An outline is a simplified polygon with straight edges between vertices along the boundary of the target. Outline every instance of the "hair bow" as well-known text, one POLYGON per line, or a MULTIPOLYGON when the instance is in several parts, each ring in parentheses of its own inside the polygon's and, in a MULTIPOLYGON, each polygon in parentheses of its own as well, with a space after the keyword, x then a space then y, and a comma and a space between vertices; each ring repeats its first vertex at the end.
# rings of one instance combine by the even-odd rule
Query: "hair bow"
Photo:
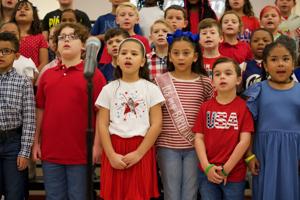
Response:
POLYGON ((187 37, 188 38, 193 42, 198 42, 199 40, 199 34, 194 34, 188 31, 186 32, 181 31, 183 30, 178 29, 172 34, 167 34, 167 41, 169 45, 172 44, 175 38, 183 37, 187 37))

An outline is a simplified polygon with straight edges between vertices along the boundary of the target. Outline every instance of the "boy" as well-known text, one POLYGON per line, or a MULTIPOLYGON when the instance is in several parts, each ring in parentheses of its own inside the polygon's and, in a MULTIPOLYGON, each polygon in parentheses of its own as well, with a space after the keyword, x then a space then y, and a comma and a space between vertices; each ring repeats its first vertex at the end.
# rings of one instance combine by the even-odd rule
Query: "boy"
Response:
POLYGON ((112 57, 112 62, 101 67, 100 69, 105 77, 108 83, 108 81, 110 81, 114 80, 114 69, 116 68, 117 64, 117 57, 118 53, 119 45, 123 40, 130 37, 129 33, 126 31, 122 29, 118 28, 114 28, 109 30, 105 33, 105 35, 104 40, 106 45, 108 54, 112 57))
POLYGON ((1 170, 0 187, 7 200, 23 200, 25 197, 25 189, 27 178, 27 167, 30 156, 34 133, 36 128, 35 121, 35 104, 32 83, 26 77, 19 75, 13 67, 13 61, 19 57, 19 42, 16 36, 11 33, 5 32, 0 34, 0 89, 1 93, 0 98, 0 142, 1 150, 0 154, 1 170))
POLYGON ((169 23, 170 23, 173 28, 173 31, 175 31, 178 29, 183 29, 187 27, 188 23, 186 11, 184 8, 178 5, 172 5, 166 9, 164 15, 164 19, 169 23))
POLYGON ((213 64, 217 59, 221 57, 219 50, 219 43, 221 42, 222 38, 222 34, 220 25, 216 20, 211 18, 209 18, 202 20, 199 24, 199 37, 200 35, 199 43, 203 50, 203 63, 206 70, 210 78, 212 78, 212 68, 213 64))
POLYGON ((151 81, 152 81, 156 78, 155 77, 166 72, 167 72, 167 59, 168 49, 167 34, 172 32, 172 26, 165 20, 156 20, 153 24, 150 29, 150 38, 153 43, 154 47, 152 51, 152 52, 147 54, 147 59, 149 70, 149 76, 151 81))

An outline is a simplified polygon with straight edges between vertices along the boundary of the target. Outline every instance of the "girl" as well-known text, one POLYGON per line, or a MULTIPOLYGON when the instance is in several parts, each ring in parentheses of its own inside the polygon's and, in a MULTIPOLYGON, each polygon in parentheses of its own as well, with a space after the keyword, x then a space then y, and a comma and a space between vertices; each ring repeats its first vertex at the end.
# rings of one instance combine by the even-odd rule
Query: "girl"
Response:
POLYGON ((243 28, 241 32, 238 36, 239 40, 243 41, 250 42, 250 38, 252 33, 255 29, 259 28, 260 26, 258 19, 254 16, 254 14, 250 0, 226 0, 225 3, 225 11, 233 10, 233 11, 237 12, 237 13, 241 19, 242 20, 243 28))
POLYGON ((174 34, 168 36, 169 47, 168 54, 168 72, 156 78, 156 81, 161 89, 166 100, 166 104, 163 108, 163 125, 161 133, 158 138, 156 144, 158 148, 158 162, 161 173, 164 191, 164 200, 197 199, 198 182, 197 171, 198 160, 193 145, 193 139, 194 135, 190 129, 194 124, 197 114, 197 108, 205 101, 212 97, 213 91, 210 80, 207 75, 202 63, 202 55, 198 43, 199 38, 189 32, 182 32, 178 30, 174 34))
POLYGON ((243 157, 250 144, 251 138, 251 133, 254 129, 251 114, 246 106, 246 102, 236 95, 237 87, 241 81, 241 70, 238 63, 228 58, 220 58, 213 64, 213 84, 216 89, 217 93, 216 97, 202 104, 193 130, 196 134, 195 139, 195 146, 200 163, 200 184, 199 186, 202 200, 210 200, 231 199, 240 200, 244 199, 245 180, 246 172, 246 166, 243 157))
POLYGON ((21 35, 20 44, 20 53, 26 57, 32 59, 36 66, 39 71, 48 63, 48 47, 47 42, 43 36, 41 31, 40 22, 37 11, 37 8, 28 1, 19 1, 16 5, 13 15, 12 21, 16 23, 19 26, 21 35))
POLYGON ((210 18, 217 19, 216 15, 212 8, 211 8, 210 4, 208 0, 185 0, 185 5, 187 12, 187 18, 189 22, 187 28, 189 30, 193 33, 195 34, 198 33, 198 25, 201 20, 206 18, 210 18))
POLYGON ((120 44, 118 53, 116 75, 117 80, 111 82, 104 87, 97 100, 96 103, 100 110, 97 117, 97 125, 104 151, 102 155, 101 178, 101 188, 100 195, 103 199, 111 200, 128 199, 143 200, 158 196, 155 153, 153 145, 160 132, 162 123, 161 104, 164 100, 159 88, 148 80, 148 68, 146 64, 146 51, 144 45, 140 40, 133 38, 127 38, 120 44))
POLYGON ((300 107, 300 85, 292 80, 291 76, 293 72, 296 59, 295 51, 285 42, 277 41, 266 46, 263 52, 263 61, 264 67, 270 78, 254 85, 248 89, 244 94, 248 97, 247 104, 256 122, 256 131, 252 148, 249 151, 246 159, 249 163, 249 167, 253 175, 253 200, 259 200, 271 199, 276 200, 283 199, 300 200, 300 123, 299 119, 300 107))
POLYGON ((254 59, 244 62, 240 65, 242 69, 242 81, 243 79, 242 83, 243 89, 247 89, 249 86, 253 84, 261 81, 261 77, 263 72, 262 65, 262 61, 263 51, 266 45, 272 43, 273 41, 273 35, 267 30, 263 28, 258 28, 260 29, 257 29, 252 33, 250 41, 251 49, 254 55, 254 59))
POLYGON ((60 17, 61 23, 67 22, 72 23, 77 23, 79 22, 79 18, 76 14, 75 10, 71 9, 65 9, 67 10, 63 10, 60 17))
MULTIPOLYGON (((88 103, 86 81, 83 75, 84 67, 83 61, 81 60, 82 50, 89 33, 83 25, 71 23, 63 23, 57 27, 54 35, 54 39, 61 61, 57 66, 49 69, 41 76, 36 97, 37 113, 37 125, 32 152, 34 160, 41 159, 42 163, 46 196, 47 200, 61 199, 82 200, 86 200, 86 179, 87 164, 86 155, 86 130, 88 123, 86 115, 88 111, 88 103)), ((93 101, 95 101, 105 83, 105 79, 100 71, 96 69, 93 79, 93 84, 94 88, 93 95, 93 101)), ((100 147, 95 144, 94 148, 100 147)), ((96 109, 93 114, 96 114, 96 109)))
POLYGON ((14 9, 16 5, 19 0, 1 0, 0 3, 0 26, 3 23, 9 22, 11 20, 14 9))
POLYGON ((276 40, 281 34, 278 29, 279 25, 281 22, 281 16, 280 12, 277 7, 268 5, 263 8, 260 13, 260 21, 261 27, 265 28, 273 34, 274 40, 276 40))
POLYGON ((237 40, 237 34, 241 32, 242 22, 240 18, 236 12, 234 11, 228 11, 223 14, 223 15, 220 20, 222 30, 224 38, 224 41, 220 44, 219 49, 221 55, 232 58, 233 59, 239 63, 252 59, 253 57, 249 44, 245 42, 237 40))

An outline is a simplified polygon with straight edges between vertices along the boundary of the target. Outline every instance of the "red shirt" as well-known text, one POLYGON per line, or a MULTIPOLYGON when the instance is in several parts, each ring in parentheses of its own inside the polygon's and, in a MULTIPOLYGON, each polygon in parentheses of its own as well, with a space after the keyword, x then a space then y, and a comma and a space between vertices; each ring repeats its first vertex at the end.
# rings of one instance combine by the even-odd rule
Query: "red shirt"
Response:
POLYGON ((250 47, 248 43, 242 41, 238 41, 238 43, 234 45, 228 44, 230 43, 224 42, 220 43, 219 47, 219 51, 221 55, 231 58, 235 60, 240 64, 245 61, 253 59, 253 55, 250 47))
POLYGON ((199 14, 198 10, 190 10, 190 20, 189 18, 190 26, 190 30, 193 34, 197 34, 198 32, 199 15, 199 14))
POLYGON ((48 46, 47 42, 42 34, 38 34, 36 35, 31 35, 23 37, 20 41, 20 47, 19 51, 21 54, 22 55, 28 58, 31 58, 37 67, 40 65, 39 56, 39 50, 42 48, 48 48, 48 46))
POLYGON ((243 32, 239 34, 239 38, 241 41, 245 41, 249 43, 250 43, 250 38, 253 31, 259 28, 260 28, 260 24, 257 18, 253 16, 242 16, 242 20, 241 18, 243 25, 243 32))
POLYGON ((209 58, 203 57, 203 61, 204 67, 207 72, 209 76, 209 78, 213 79, 212 78, 212 68, 214 63, 217 59, 222 57, 221 54, 220 56, 213 58, 209 58))
MULTIPOLYGON (((246 102, 239 97, 236 97, 233 101, 228 104, 224 105, 218 103, 215 98, 212 99, 206 102, 201 105, 200 110, 193 129, 194 133, 200 133, 204 134, 204 140, 206 151, 207 157, 209 162, 219 166, 225 164, 231 155, 235 148, 239 142, 240 132, 254 132, 253 120, 251 114, 246 105, 246 102)), ((239 182, 245 180, 246 170, 246 164, 242 158, 236 165, 230 173, 228 177, 228 181, 233 182, 239 182)), ((200 165, 200 169, 203 170, 201 167, 200 165)))
MULTIPOLYGON (((86 81, 83 75, 84 65, 82 61, 79 64, 73 67, 66 68, 64 65, 59 65, 46 71, 41 78, 36 97, 37 108, 44 109, 41 127, 41 146, 42 160, 60 164, 86 164, 86 140, 87 118, 87 86, 86 81)), ((100 71, 96 68, 93 80, 93 102, 95 102, 102 88, 105 84, 105 79, 100 71)))

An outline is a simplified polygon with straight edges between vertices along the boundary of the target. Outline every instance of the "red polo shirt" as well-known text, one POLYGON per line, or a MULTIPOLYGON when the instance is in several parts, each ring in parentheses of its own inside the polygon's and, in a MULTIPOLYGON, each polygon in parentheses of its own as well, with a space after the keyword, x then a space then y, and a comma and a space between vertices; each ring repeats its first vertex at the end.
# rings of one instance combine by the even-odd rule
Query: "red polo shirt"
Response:
MULTIPOLYGON (((86 81, 83 75, 84 65, 82 61, 78 65, 67 68, 63 65, 59 65, 46 71, 42 77, 38 89, 36 99, 37 107, 44 110, 41 127, 41 146, 42 160, 59 164, 86 164, 86 140, 87 118, 87 86, 86 81)), ((99 70, 96 68, 93 80, 93 102, 95 102, 97 97, 105 83, 105 79, 99 70)))
POLYGON ((232 45, 226 42, 222 42, 219 47, 219 51, 221 55, 231 58, 237 61, 239 64, 248 60, 249 60, 253 59, 253 55, 250 47, 248 43, 241 41, 234 45, 232 45))

